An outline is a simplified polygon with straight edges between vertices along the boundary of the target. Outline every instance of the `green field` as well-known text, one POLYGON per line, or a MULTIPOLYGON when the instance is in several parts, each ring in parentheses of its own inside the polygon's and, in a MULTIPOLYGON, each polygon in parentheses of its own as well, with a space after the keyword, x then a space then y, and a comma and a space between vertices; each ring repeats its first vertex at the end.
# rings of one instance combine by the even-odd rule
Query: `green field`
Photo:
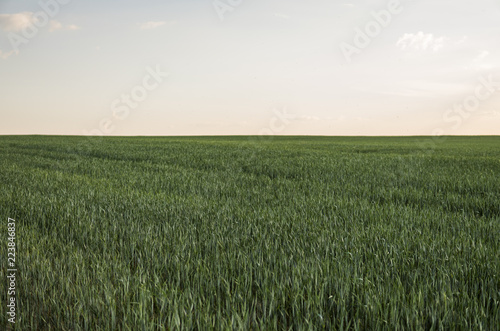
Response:
MULTIPOLYGON (((0 207, 2 223, 1 279, 7 277, 7 217, 16 219, 16 266, 17 330, 33 330, 274 329, 465 329, 498 330, 500 323, 500 137, 447 137, 433 143, 431 138, 415 137, 108 137, 0 136, 0 207)), ((6 312, 7 282, 3 280, 0 294, 2 305, 0 330, 8 324, 6 312)))

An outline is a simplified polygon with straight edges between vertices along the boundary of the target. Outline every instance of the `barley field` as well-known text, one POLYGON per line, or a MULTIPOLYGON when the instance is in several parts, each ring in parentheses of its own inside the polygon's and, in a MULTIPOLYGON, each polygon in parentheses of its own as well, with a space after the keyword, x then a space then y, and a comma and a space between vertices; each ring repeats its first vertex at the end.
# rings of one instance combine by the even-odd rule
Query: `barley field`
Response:
MULTIPOLYGON (((7 219, 16 219, 17 311, 16 330, 344 330, 427 330, 454 329, 498 330, 500 323, 500 137, 399 137, 99 137, 57 136, 0 136, 0 207, 2 223, 2 280, 7 278, 7 219)), ((0 295, 3 308, 0 320, 0 329, 7 327, 7 281, 3 281, 0 295)))

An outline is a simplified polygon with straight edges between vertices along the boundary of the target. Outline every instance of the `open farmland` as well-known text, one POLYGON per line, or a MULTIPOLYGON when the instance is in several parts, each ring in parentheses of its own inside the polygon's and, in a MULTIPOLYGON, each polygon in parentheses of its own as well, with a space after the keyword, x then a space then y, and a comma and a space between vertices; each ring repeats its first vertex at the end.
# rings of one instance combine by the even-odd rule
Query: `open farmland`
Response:
MULTIPOLYGON (((257 329, 497 329, 500 324, 500 137, 448 137, 432 146, 430 138, 416 137, 109 137, 1 136, 0 141, 0 211, 5 225, 8 217, 16 219, 17 253, 17 330, 48 330, 257 329)), ((6 279, 7 229, 3 226, 1 279, 6 279)), ((0 295, 3 307, 8 294, 4 280, 0 295)), ((1 313, 0 330, 7 325, 7 314, 1 313)))

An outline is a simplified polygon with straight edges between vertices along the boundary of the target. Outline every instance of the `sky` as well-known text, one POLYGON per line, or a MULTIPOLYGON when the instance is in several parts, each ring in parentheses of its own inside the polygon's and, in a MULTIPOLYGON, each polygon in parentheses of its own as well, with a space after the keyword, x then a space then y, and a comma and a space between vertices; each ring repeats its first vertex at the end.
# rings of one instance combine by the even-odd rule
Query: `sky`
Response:
POLYGON ((500 135, 500 2, 496 0, 369 0, 305 0, 46 0, 34 1, 0 0, 0 134, 129 135, 500 135))

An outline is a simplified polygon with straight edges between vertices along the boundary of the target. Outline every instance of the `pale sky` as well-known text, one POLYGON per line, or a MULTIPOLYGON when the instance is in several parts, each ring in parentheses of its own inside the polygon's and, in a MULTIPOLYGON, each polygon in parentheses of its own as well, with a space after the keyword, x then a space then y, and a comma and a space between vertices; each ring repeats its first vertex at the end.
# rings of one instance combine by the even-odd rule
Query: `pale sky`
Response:
POLYGON ((500 2, 496 0, 392 0, 388 1, 334 0, 151 0, 48 0, 34 1, 0 0, 0 134, 32 134, 175 135, 250 135, 265 134, 288 135, 500 135, 500 2))

